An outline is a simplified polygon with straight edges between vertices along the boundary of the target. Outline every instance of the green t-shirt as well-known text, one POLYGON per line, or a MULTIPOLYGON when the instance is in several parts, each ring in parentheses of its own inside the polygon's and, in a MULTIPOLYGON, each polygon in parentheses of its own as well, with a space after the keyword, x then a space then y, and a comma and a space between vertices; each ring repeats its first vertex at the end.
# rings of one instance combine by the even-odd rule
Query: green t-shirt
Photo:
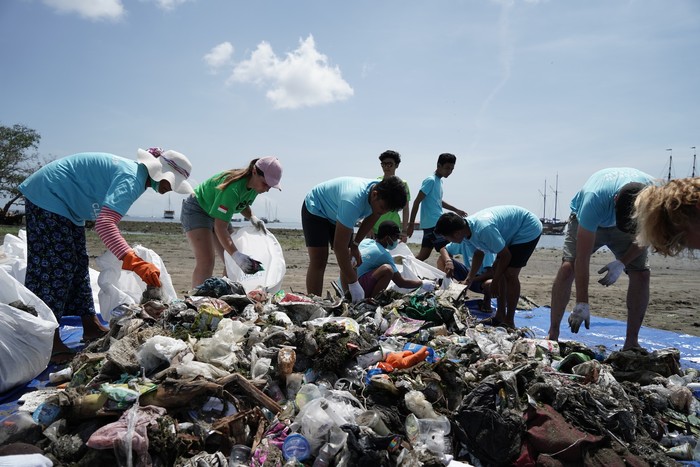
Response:
POLYGON ((251 205, 257 196, 258 193, 254 190, 246 187, 248 180, 247 176, 232 183, 224 190, 221 190, 216 187, 223 181, 226 172, 222 172, 208 179, 200 184, 194 189, 196 197, 201 207, 212 217, 227 222, 229 222, 235 213, 239 213, 251 205))
MULTIPOLYGON (((402 226, 401 218, 398 212, 394 211, 390 211, 382 215, 377 221, 373 227, 373 231, 376 235, 380 224, 386 221, 391 221, 398 225, 400 229, 402 226)), ((410 192, 408 184, 404 179, 403 181, 407 196, 407 204, 410 200, 410 192)), ((380 177, 377 179, 382 180, 384 177, 380 177)))

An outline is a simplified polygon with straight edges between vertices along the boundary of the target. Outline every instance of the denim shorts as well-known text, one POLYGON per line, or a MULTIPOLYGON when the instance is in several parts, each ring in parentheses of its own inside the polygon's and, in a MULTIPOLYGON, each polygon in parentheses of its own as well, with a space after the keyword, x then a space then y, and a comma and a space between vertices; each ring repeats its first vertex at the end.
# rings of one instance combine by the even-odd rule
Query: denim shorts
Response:
POLYGON ((185 233, 195 229, 205 228, 203 229, 213 230, 215 219, 210 216, 207 212, 202 209, 194 194, 191 195, 182 201, 181 221, 182 228, 185 233))

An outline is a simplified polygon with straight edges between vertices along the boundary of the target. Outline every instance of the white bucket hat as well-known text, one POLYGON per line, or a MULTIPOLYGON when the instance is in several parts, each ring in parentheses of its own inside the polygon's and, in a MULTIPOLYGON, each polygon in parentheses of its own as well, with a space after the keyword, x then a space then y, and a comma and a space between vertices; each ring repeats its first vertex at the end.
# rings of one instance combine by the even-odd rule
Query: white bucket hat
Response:
POLYGON ((192 165, 186 156, 178 152, 172 150, 164 151, 159 148, 151 148, 145 150, 138 148, 137 155, 138 162, 146 166, 150 177, 155 181, 158 182, 164 179, 169 182, 173 191, 183 194, 193 194, 192 186, 186 180, 190 176, 192 165))

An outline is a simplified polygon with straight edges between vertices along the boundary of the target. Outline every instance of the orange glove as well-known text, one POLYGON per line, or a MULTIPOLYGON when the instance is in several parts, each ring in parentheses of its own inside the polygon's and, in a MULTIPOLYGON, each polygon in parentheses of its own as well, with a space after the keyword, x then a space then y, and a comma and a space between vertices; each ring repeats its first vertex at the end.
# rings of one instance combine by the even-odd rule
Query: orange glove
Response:
POLYGON ((379 362, 378 367, 387 372, 391 372, 395 369, 402 369, 411 367, 426 359, 428 355, 428 349, 424 345, 421 349, 414 353, 409 350, 389 353, 384 362, 379 362))
POLYGON ((148 285, 157 287, 161 287, 161 282, 159 278, 160 272, 158 268, 153 264, 144 260, 137 256, 134 250, 129 250, 122 259, 123 263, 121 269, 133 271, 148 285))

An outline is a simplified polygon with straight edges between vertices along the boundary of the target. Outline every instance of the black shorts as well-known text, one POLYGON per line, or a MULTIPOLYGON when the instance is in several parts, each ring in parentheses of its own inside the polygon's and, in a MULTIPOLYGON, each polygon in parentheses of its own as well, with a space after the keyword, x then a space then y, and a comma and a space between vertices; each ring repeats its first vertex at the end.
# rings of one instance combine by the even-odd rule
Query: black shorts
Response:
POLYGON ((434 248, 436 252, 439 252, 442 248, 446 246, 448 242, 445 238, 434 233, 434 228, 423 229, 423 236, 421 246, 423 248, 425 247, 434 248))
POLYGON ((527 265, 529 259, 537 246, 540 236, 526 243, 510 245, 508 247, 511 254, 511 260, 507 267, 521 268, 527 265))
POLYGON ((333 245, 336 227, 336 223, 326 218, 310 213, 303 201, 301 211, 302 228, 305 240, 306 247, 328 247, 333 245))

